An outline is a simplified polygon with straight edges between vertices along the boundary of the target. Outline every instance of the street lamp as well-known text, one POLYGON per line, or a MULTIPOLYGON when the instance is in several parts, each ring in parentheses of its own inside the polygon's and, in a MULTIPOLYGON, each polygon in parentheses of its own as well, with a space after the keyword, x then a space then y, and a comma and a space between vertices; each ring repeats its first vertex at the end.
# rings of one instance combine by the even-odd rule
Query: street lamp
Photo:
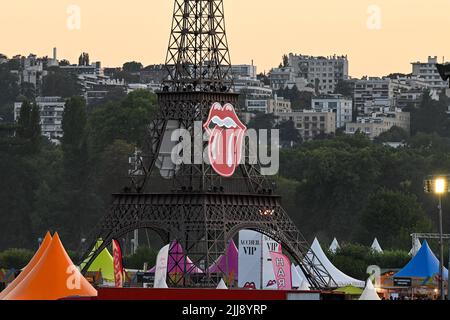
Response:
MULTIPOLYGON (((429 193, 433 193, 438 195, 439 205, 438 204, 439 216, 439 234, 440 256, 440 267, 439 265, 440 278, 439 282, 440 286, 440 294, 441 300, 445 300, 444 285, 444 267, 443 256, 444 252, 443 236, 442 208, 442 196, 449 193, 449 182, 450 178, 447 174, 447 176, 434 176, 428 177, 425 181, 425 192, 429 193)), ((448 290, 447 299, 450 299, 450 285, 448 284, 448 290)), ((449 258, 449 269, 450 267, 450 256, 449 258)))

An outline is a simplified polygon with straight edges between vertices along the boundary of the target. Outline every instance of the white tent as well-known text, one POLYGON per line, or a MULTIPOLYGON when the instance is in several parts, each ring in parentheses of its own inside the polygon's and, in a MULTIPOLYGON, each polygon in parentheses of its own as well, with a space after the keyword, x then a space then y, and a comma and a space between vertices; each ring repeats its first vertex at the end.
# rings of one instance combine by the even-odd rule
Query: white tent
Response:
POLYGON ((303 280, 303 279, 298 272, 294 264, 291 264, 291 268, 292 286, 294 288, 298 288, 300 287, 303 280))
POLYGON ((383 251, 377 239, 378 238, 375 238, 372 244, 371 249, 375 252, 379 253, 383 253, 383 251))
POLYGON ((303 280, 299 288, 297 289, 300 291, 309 291, 311 290, 308 282, 306 279, 303 279, 303 280))
POLYGON ((336 252, 339 248, 340 250, 340 246, 336 238, 334 238, 329 248, 329 251, 333 253, 337 253, 336 252))
POLYGON ((409 255, 414 257, 420 249, 421 248, 421 244, 419 240, 419 239, 416 238, 414 244, 411 249, 409 253, 409 255))
POLYGON ((225 283, 223 279, 222 278, 216 289, 223 290, 227 290, 228 288, 225 283))
POLYGON ((344 287, 350 285, 357 287, 363 288, 365 285, 364 281, 357 280, 345 274, 334 266, 328 258, 322 249, 320 244, 317 238, 316 238, 311 246, 310 250, 314 253, 317 258, 328 272, 339 287, 344 287))
POLYGON ((376 290, 371 281, 370 278, 367 281, 366 287, 365 288, 362 294, 359 299, 360 300, 381 300, 376 291, 376 290))
POLYGON ((295 266, 295 268, 297 272, 302 279, 306 279, 306 277, 303 271, 300 267, 301 266, 296 265, 298 266, 295 266))

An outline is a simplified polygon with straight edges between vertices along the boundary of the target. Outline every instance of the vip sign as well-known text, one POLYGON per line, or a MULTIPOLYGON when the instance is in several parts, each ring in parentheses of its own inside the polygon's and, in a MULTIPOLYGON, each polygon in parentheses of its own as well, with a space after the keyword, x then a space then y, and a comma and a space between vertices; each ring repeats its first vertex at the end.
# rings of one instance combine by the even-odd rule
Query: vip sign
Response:
POLYGON ((270 290, 276 290, 277 286, 276 279, 272 263, 272 259, 270 253, 271 252, 281 252, 281 245, 277 242, 266 235, 262 235, 263 255, 263 271, 262 288, 270 290))
POLYGON ((239 248, 238 271, 238 286, 242 288, 261 289, 261 260, 262 255, 261 244, 261 234, 257 232, 249 230, 243 230, 239 232, 239 248))
POLYGON ((241 161, 244 138, 247 128, 239 119, 233 106, 228 103, 223 106, 219 103, 214 103, 210 110, 208 119, 203 126, 206 132, 209 136, 208 151, 208 156, 212 167, 217 174, 224 177, 231 177, 234 173, 237 167, 241 161))

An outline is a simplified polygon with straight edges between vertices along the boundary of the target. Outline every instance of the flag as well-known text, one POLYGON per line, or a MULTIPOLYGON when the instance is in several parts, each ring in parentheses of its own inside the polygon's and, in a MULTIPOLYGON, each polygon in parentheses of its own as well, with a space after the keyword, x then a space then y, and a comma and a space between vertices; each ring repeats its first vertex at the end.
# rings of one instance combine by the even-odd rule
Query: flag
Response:
POLYGON ((277 252, 270 252, 275 276, 276 283, 279 290, 292 290, 291 264, 288 258, 284 254, 277 252))
POLYGON ((113 256, 114 268, 115 288, 119 288, 123 287, 123 278, 124 272, 122 260, 122 254, 120 245, 118 241, 113 239, 112 243, 113 247, 113 256))

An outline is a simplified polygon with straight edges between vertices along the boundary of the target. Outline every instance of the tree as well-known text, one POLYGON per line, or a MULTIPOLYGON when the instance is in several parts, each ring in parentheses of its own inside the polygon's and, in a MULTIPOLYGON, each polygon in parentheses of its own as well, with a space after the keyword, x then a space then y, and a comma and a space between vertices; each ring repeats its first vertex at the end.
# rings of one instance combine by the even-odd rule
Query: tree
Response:
POLYGON ((302 138, 299 132, 295 126, 295 123, 291 120, 287 120, 289 121, 284 121, 277 125, 276 128, 280 130, 280 135, 281 145, 284 147, 292 147, 302 142, 302 138))
POLYGON ((78 65, 81 66, 89 66, 90 64, 89 54, 84 52, 80 55, 79 60, 79 61, 78 65))
POLYGON ((410 233, 430 232, 432 228, 432 223, 425 215, 423 208, 414 195, 403 193, 399 191, 393 191, 381 188, 370 196, 361 217, 361 229, 360 240, 367 242, 376 237, 383 242, 385 247, 390 248, 400 248, 407 249, 410 245, 410 233))
POLYGON ((123 64, 123 71, 130 73, 136 73, 140 71, 143 67, 142 63, 134 61, 130 62, 127 62, 123 64))
POLYGON ((353 88, 351 82, 344 80, 339 80, 335 88, 334 93, 336 94, 340 94, 346 97, 352 97, 353 95, 353 88))
POLYGON ((250 128, 254 129, 258 131, 264 129, 269 130, 273 128, 274 128, 275 124, 276 117, 272 114, 258 112, 248 123, 248 128, 250 128))
POLYGON ((18 122, 17 137, 25 139, 29 138, 28 133, 29 128, 30 126, 30 122, 31 110, 32 106, 28 100, 24 100, 22 104, 19 115, 18 122))
POLYGON ((432 100, 429 91, 425 91, 423 95, 422 101, 418 109, 414 109, 411 115, 411 130, 413 135, 419 132, 430 133, 437 133, 442 136, 450 137, 450 126, 448 116, 446 112, 448 107, 446 99, 443 97, 438 101, 432 100))
POLYGON ((5 64, 0 64, 0 106, 3 106, 7 104, 13 104, 16 98, 20 93, 20 88, 18 84, 18 80, 19 80, 17 75, 10 72, 11 69, 5 64))
POLYGON ((67 66, 71 65, 70 61, 69 61, 65 59, 64 59, 60 61, 59 62, 59 66, 67 66))
POLYGON ((390 142, 404 142, 408 140, 409 136, 409 134, 403 129, 399 127, 395 126, 392 127, 392 128, 385 132, 384 132, 377 137, 376 136, 375 141, 379 143, 390 142))
POLYGON ((112 144, 114 140, 122 140, 135 145, 140 146, 144 138, 146 129, 156 115, 157 111, 157 102, 154 94, 144 90, 136 90, 128 95, 119 102, 110 102, 95 109, 89 117, 89 140, 94 152, 98 154, 102 152, 106 146, 112 144))
POLYGON ((55 68, 51 71, 49 71, 48 75, 43 78, 42 91, 42 95, 47 96, 59 96, 65 98, 76 96, 81 94, 81 89, 76 75, 58 68, 55 68))
POLYGON ((289 67, 289 59, 288 55, 284 54, 282 58, 282 66, 285 67, 289 67))

